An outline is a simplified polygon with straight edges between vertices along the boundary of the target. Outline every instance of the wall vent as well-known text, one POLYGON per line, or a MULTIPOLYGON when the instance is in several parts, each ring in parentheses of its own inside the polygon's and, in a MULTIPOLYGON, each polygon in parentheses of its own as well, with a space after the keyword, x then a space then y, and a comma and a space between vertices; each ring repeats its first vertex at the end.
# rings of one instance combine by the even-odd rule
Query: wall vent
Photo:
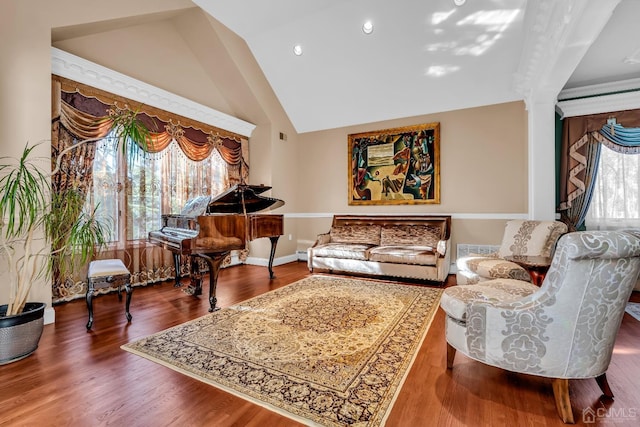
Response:
POLYGON ((484 245, 462 244, 457 244, 457 258, 459 258, 473 254, 488 255, 496 252, 499 250, 499 246, 495 245, 484 245))

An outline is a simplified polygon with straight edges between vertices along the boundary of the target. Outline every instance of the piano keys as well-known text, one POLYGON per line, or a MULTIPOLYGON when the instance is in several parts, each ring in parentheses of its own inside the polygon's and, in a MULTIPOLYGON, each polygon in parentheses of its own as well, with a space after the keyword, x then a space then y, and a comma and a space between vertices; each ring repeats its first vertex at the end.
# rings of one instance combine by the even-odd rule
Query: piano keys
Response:
POLYGON ((219 270, 223 260, 233 250, 245 249, 247 241, 265 237, 270 238, 271 246, 268 268, 270 279, 274 279, 273 264, 278 239, 283 233, 283 215, 254 213, 270 207, 275 208, 284 205, 284 201, 260 195, 272 187, 239 184, 211 199, 206 206, 206 212, 197 212, 193 215, 162 215, 162 229, 149 233, 149 242, 172 252, 176 269, 176 282, 174 286, 180 286, 180 255, 191 255, 191 285, 194 295, 200 295, 202 291, 202 279, 197 258, 203 259, 209 266, 209 292, 210 312, 217 309, 216 287, 219 270))

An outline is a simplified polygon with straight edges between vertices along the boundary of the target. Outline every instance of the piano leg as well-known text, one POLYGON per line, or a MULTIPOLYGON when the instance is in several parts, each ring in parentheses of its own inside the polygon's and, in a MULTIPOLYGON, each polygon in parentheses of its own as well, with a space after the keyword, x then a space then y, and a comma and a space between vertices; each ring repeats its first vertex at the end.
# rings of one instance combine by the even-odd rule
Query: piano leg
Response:
POLYGON ((198 260, 197 256, 191 255, 190 258, 190 283, 189 288, 184 291, 191 295, 198 296, 202 294, 202 274, 198 260))
POLYGON ((230 251, 225 251, 225 252, 206 254, 199 254, 198 256, 202 257, 207 263, 209 267, 210 282, 209 293, 209 301, 210 305, 209 312, 212 312, 218 310, 216 293, 218 274, 222 263, 230 251))
POLYGON ((174 287, 181 287, 182 285, 180 281, 180 276, 181 268, 180 270, 181 262, 181 255, 178 253, 173 253, 174 263, 176 275, 175 273, 175 280, 174 287))
POLYGON ((280 236, 278 235, 279 236, 275 236, 269 237, 269 238, 271 242, 271 248, 269 261, 268 265, 268 269, 270 277, 270 279, 274 279, 273 264, 275 254, 278 241, 278 240, 280 236))

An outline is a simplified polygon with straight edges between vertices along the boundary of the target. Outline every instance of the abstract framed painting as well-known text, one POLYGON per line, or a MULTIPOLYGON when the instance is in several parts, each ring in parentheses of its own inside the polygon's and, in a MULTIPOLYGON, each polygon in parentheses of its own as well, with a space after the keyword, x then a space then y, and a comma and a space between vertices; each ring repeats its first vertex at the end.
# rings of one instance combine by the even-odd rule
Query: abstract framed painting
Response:
POLYGON ((348 135, 349 181, 349 205, 386 205, 409 204, 440 204, 440 124, 437 122, 425 124, 348 135))

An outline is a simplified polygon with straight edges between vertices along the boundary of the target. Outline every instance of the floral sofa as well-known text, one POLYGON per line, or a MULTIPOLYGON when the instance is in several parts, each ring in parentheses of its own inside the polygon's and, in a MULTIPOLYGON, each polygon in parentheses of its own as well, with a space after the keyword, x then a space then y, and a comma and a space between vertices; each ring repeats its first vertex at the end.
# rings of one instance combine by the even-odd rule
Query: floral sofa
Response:
POLYGON ((311 272, 318 271, 336 272, 372 276, 384 276, 424 280, 444 283, 449 273, 450 265, 450 216, 415 216, 334 215, 330 232, 319 235, 314 245, 308 249, 308 267, 311 272))

